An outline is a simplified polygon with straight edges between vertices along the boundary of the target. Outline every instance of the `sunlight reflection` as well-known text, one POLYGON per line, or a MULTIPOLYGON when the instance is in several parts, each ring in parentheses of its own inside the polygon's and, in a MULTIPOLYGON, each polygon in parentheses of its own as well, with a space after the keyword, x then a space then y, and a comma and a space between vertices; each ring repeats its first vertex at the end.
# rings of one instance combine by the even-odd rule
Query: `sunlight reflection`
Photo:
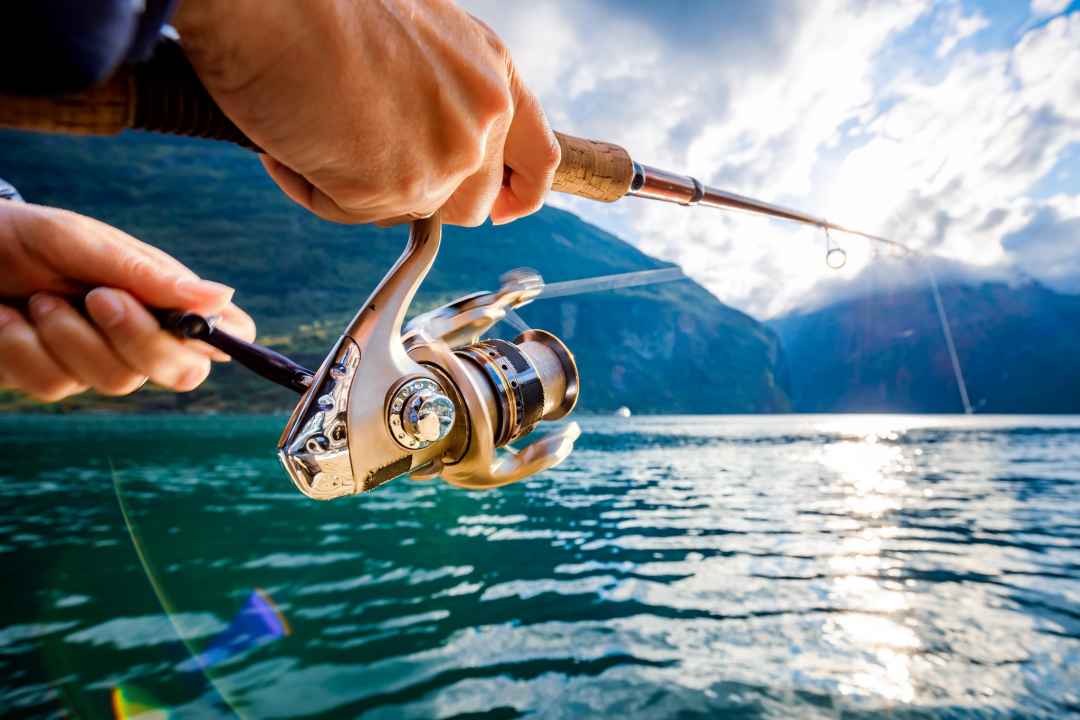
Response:
POLYGON ((838 475, 841 482, 848 484, 846 510, 855 515, 878 517, 884 512, 899 509, 907 484, 904 479, 888 471, 903 466, 902 448, 885 444, 880 441, 896 438, 888 435, 869 434, 860 441, 846 441, 830 444, 823 448, 821 462, 838 475))
POLYGON ((826 473, 826 487, 837 510, 852 521, 836 553, 829 560, 832 605, 843 610, 830 616, 821 629, 826 640, 849 656, 854 664, 838 684, 841 692, 854 696, 871 696, 908 704, 916 698, 910 663, 910 654, 921 646, 916 632, 902 622, 909 605, 901 584, 881 578, 900 564, 882 553, 883 547, 898 529, 880 521, 883 517, 902 508, 908 487, 903 475, 911 469, 902 447, 894 444, 905 431, 893 418, 890 424, 872 421, 833 430, 847 439, 827 445, 821 450, 820 461, 826 473))

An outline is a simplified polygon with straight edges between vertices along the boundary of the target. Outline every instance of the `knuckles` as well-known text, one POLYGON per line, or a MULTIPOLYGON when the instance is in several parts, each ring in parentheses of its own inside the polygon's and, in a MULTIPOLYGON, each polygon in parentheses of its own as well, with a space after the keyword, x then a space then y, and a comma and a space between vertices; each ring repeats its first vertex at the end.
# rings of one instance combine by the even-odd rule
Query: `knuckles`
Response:
POLYGON ((451 219, 451 223, 462 227, 473 228, 481 226, 487 218, 487 214, 475 211, 470 211, 451 219))
POLYGON ((43 403, 53 403, 84 391, 87 388, 68 378, 57 377, 53 378, 35 380, 26 390, 27 394, 36 400, 43 403))
POLYGON ((452 180, 461 181, 479 172, 483 166, 486 156, 486 148, 481 136, 460 151, 459 156, 459 161, 448 168, 448 175, 452 180))
POLYGON ((42 250, 46 251, 62 243, 70 231, 63 219, 57 212, 30 212, 30 213, 16 215, 14 226, 16 238, 26 255, 33 257, 39 254, 42 250))
POLYGON ((562 159, 561 147, 558 142, 553 133, 548 133, 547 142, 537 149, 538 157, 541 167, 546 174, 554 175, 562 159))
POLYGON ((127 253, 120 261, 120 266, 123 277, 130 278, 132 283, 136 285, 153 280, 155 273, 155 269, 151 262, 145 257, 131 253, 127 253))
POLYGON ((506 76, 496 79, 486 72, 474 90, 471 107, 471 116, 481 129, 482 133, 486 133, 488 129, 512 115, 514 108, 513 97, 506 76))
POLYGON ((95 390, 103 395, 115 397, 131 394, 140 388, 145 381, 145 377, 125 369, 111 372, 99 383, 95 385, 95 390))

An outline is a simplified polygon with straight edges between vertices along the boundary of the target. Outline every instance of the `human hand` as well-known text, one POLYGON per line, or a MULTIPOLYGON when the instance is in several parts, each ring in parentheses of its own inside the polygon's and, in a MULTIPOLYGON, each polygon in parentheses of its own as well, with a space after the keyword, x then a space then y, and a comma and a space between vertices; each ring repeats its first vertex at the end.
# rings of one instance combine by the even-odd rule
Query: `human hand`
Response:
POLYGON ((171 256, 103 223, 68 211, 0 200, 0 381, 0 387, 17 389, 48 403, 93 388, 106 395, 122 395, 135 391, 148 380, 177 391, 193 390, 208 376, 211 359, 228 360, 227 356, 202 343, 179 339, 164 331, 145 307, 188 310, 222 315, 221 326, 241 338, 254 339, 255 329, 251 317, 229 302, 234 290, 221 284, 202 280, 171 256), (82 315, 64 297, 80 297, 93 287, 84 301, 89 318, 82 315), (27 301, 28 318, 14 306, 27 301))
POLYGON ((262 150, 265 169, 290 198, 323 218, 339 222, 364 223, 427 215, 442 207, 442 221, 472 227, 489 217, 498 225, 532 213, 542 205, 560 159, 560 149, 535 96, 521 83, 507 50, 493 31, 448 0, 318 0, 268 3, 255 0, 183 0, 173 19, 189 59, 215 101, 262 150), (508 185, 503 184, 504 166, 510 169, 508 185))

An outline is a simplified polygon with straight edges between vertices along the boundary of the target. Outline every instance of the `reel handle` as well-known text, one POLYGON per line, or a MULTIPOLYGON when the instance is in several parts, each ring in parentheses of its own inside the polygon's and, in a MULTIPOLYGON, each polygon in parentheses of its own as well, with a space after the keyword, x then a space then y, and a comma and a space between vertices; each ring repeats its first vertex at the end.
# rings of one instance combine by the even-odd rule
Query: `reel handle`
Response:
POLYGON ((162 327, 180 337, 202 341, 229 355, 233 360, 264 378, 281 386, 303 395, 310 387, 314 373, 285 356, 265 346, 243 340, 217 328, 213 319, 193 312, 158 310, 153 308, 152 313, 162 327))
POLYGON ((443 468, 444 478, 449 484, 466 489, 478 490, 494 488, 513 483, 530 476, 550 469, 558 465, 570 455, 581 432, 578 422, 571 422, 564 427, 533 442, 521 450, 514 450, 508 446, 504 447, 504 456, 492 460, 488 466, 470 467, 467 473, 455 473, 453 468, 443 468))
MULTIPOLYGON (((81 93, 53 98, 0 96, 0 128, 83 135, 114 135, 129 129, 227 141, 257 152, 262 152, 225 114, 211 97, 195 73, 179 44, 173 41, 162 41, 149 61, 120 68, 107 82, 81 93)), ((606 202, 618 200, 631 190, 636 170, 628 152, 620 146, 555 132, 563 156, 551 187, 554 191, 606 202)))

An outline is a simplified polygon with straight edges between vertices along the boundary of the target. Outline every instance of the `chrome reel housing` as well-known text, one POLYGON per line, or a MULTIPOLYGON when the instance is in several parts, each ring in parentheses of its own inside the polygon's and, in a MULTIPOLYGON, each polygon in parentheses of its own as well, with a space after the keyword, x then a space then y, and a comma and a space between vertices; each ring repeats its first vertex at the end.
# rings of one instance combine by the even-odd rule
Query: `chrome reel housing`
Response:
POLYGON ((544 286, 538 273, 522 270, 507 274, 499 291, 475 293, 418 316, 402 329, 407 310, 438 252, 442 227, 437 216, 413 222, 407 247, 343 334, 316 374, 292 414, 278 443, 279 458, 296 486, 307 496, 323 501, 370 490, 405 473, 422 480, 438 476, 462 488, 498 487, 552 467, 569 455, 581 429, 572 421, 518 451, 508 444, 525 436, 541 423, 566 417, 576 404, 580 379, 572 353, 556 336, 541 330, 529 330, 511 341, 480 338, 511 311, 533 300, 544 286))

